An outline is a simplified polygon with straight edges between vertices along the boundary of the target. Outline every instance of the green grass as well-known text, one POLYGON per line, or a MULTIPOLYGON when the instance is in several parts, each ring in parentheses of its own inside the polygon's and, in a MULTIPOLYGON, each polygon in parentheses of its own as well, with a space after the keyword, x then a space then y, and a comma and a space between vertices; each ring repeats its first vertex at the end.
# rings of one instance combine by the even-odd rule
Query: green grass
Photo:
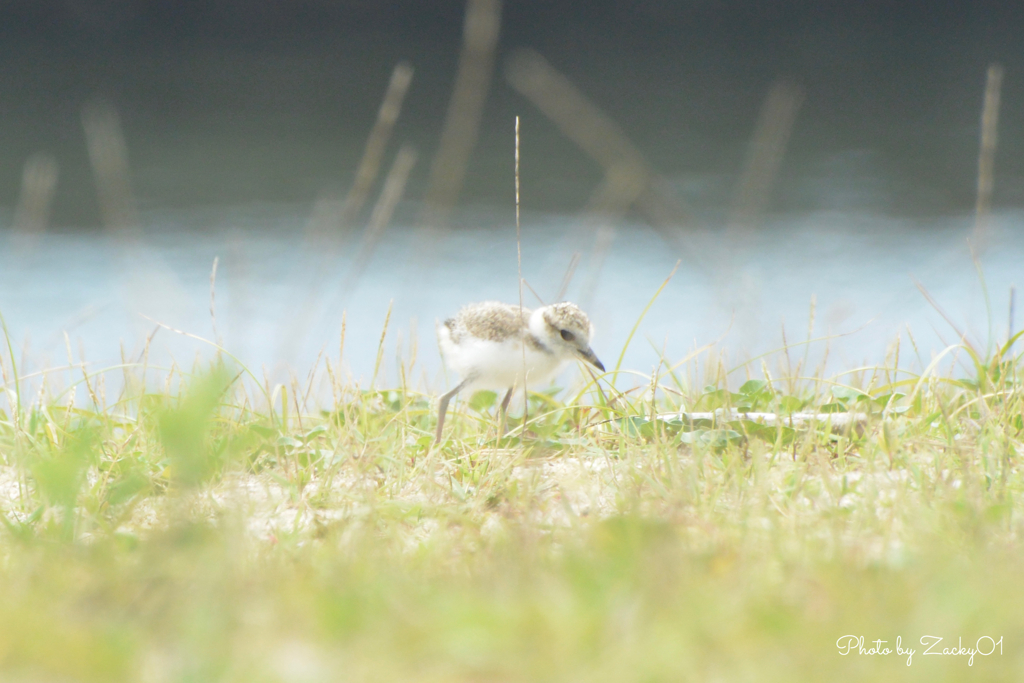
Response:
POLYGON ((2 364, 10 408, 0 415, 0 679, 15 681, 564 681, 1020 680, 1024 667, 1022 548, 1024 403, 1019 360, 1006 347, 984 359, 968 348, 954 348, 916 375, 891 364, 828 378, 782 362, 787 372, 771 373, 759 361, 730 371, 714 350, 631 383, 624 370, 613 387, 605 376, 573 392, 533 394, 526 424, 511 418, 509 435, 498 439, 492 394, 453 405, 442 446, 430 447, 435 411, 430 397, 408 390, 364 390, 342 379, 329 362, 311 386, 263 387, 230 362, 191 373, 119 367, 124 393, 106 398, 100 373, 63 372, 67 386, 17 377, 9 355, 2 364), (864 430, 766 428, 744 423, 688 423, 670 414, 722 408, 784 412, 807 410, 868 412, 864 430), (925 635, 943 636, 943 647, 1002 638, 1002 655, 923 656, 925 635), (909 668, 906 655, 840 655, 836 640, 847 634, 916 649, 909 668), (324 389, 334 396, 328 406, 313 406, 306 397, 324 389))

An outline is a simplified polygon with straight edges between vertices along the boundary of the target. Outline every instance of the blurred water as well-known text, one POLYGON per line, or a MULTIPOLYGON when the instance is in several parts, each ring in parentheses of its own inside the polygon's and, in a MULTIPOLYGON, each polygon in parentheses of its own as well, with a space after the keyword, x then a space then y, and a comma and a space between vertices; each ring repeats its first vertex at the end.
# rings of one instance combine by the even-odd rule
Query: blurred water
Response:
MULTIPOLYGON (((209 276, 215 256, 219 261, 216 282, 216 327, 224 346, 256 372, 280 381, 291 372, 303 378, 321 352, 338 357, 343 310, 347 321, 343 365, 364 383, 372 374, 385 317, 392 306, 379 385, 397 385, 396 357, 410 359, 410 339, 419 340, 412 385, 433 390, 446 386, 433 333, 434 324, 471 300, 518 300, 515 228, 511 218, 484 211, 466 221, 479 227, 456 229, 431 241, 410 227, 394 227, 371 259, 362 279, 346 299, 340 292, 358 242, 333 252, 303 239, 307 207, 258 205, 207 212, 173 212, 147 215, 148 230, 134 242, 93 234, 45 234, 32 244, 0 231, 0 306, 24 372, 67 363, 66 331, 75 360, 83 355, 95 368, 137 358, 157 322, 206 339, 214 339, 209 276)), ((541 297, 553 300, 574 251, 584 254, 567 297, 586 306, 598 330, 592 347, 612 367, 641 311, 681 257, 680 268, 643 321, 625 355, 624 367, 648 375, 661 354, 678 361, 695 348, 714 341, 734 363, 783 346, 783 328, 790 344, 806 339, 812 299, 817 304, 812 336, 832 336, 810 346, 810 357, 835 371, 883 361, 888 343, 910 329, 921 360, 905 342, 902 357, 919 367, 958 336, 915 287, 919 280, 975 344, 1006 339, 1009 287, 1024 282, 1024 213, 994 215, 987 249, 979 259, 992 304, 991 320, 986 311, 984 291, 967 245, 971 218, 895 219, 871 213, 817 213, 777 216, 752 235, 710 230, 687 232, 681 254, 643 225, 620 226, 599 274, 593 252, 594 228, 577 218, 558 215, 527 215, 523 228, 523 276, 541 297)), ((213 347, 162 328, 153 338, 149 362, 153 366, 190 365, 196 357, 212 357, 213 347)), ((526 306, 538 303, 527 289, 526 306)))

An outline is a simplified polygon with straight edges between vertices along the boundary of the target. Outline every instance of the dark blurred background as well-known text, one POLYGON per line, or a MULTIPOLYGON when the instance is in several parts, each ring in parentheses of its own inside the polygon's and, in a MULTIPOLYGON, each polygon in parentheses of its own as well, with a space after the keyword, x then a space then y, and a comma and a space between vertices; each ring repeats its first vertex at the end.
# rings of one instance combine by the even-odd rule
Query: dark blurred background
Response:
MULTIPOLYGON (((503 79, 502 64, 511 48, 533 46, 615 120, 682 199, 710 215, 727 205, 763 100, 773 82, 781 78, 802 86, 804 94, 770 210, 865 209, 897 214, 950 214, 973 210, 981 107, 986 67, 997 60, 1004 68, 994 207, 1024 206, 1024 13, 1019 2, 827 2, 715 0, 580 1, 518 0, 504 5, 496 70, 461 203, 510 206, 512 195, 512 118, 523 115, 523 205, 535 211, 579 211, 603 173, 503 79)), ((33 152, 50 152, 61 165, 52 218, 56 226, 88 226, 100 223, 79 114, 83 103, 96 94, 114 103, 122 116, 137 201, 143 209, 273 202, 311 202, 324 191, 347 191, 391 71, 398 60, 408 60, 416 71, 394 138, 415 144, 422 155, 405 196, 421 197, 454 82, 462 35, 464 3, 451 0, 209 0, 7 0, 0 10, 0 207, 16 204, 24 161, 33 152)))

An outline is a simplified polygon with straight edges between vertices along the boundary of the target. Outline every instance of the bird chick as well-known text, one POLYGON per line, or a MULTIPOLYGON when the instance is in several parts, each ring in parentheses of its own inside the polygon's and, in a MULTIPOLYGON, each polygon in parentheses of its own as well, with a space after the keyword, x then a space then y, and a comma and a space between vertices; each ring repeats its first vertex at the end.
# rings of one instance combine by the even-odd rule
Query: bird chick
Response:
POLYGON ((447 406, 451 399, 462 390, 508 389, 500 407, 503 416, 510 400, 513 386, 536 385, 550 381, 568 360, 583 359, 604 372, 604 367, 589 345, 594 329, 587 315, 574 304, 565 302, 544 306, 533 311, 513 305, 489 301, 464 306, 454 317, 444 321, 437 329, 439 344, 445 363, 459 375, 461 382, 440 399, 436 440, 440 442, 447 406))

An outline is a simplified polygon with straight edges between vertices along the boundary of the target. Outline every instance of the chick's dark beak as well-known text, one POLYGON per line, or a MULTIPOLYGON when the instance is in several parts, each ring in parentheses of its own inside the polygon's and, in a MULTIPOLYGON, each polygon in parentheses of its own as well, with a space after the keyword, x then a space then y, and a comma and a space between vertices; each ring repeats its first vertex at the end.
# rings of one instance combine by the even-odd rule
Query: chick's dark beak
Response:
POLYGON ((587 347, 579 350, 579 355, 585 360, 593 365, 601 371, 604 372, 605 368, 601 361, 595 355, 591 348, 587 347))

